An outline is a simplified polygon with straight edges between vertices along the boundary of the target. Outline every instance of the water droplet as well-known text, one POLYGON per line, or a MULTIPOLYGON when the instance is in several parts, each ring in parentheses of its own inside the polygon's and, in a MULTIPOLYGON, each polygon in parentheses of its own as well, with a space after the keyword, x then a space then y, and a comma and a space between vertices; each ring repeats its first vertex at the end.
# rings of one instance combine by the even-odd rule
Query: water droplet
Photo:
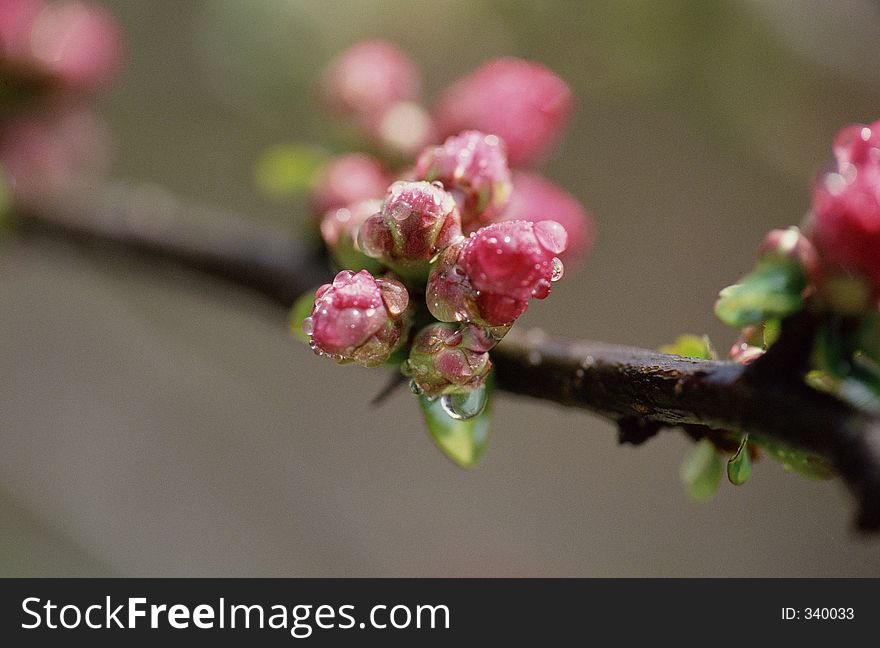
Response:
POLYGON ((464 393, 446 394, 441 397, 441 407, 448 416, 456 420, 467 420, 476 417, 484 410, 488 400, 487 393, 485 387, 479 387, 468 392, 464 393))
POLYGON ((409 387, 411 392, 416 395, 423 395, 424 391, 414 380, 410 380, 409 387))
POLYGON ((559 280, 563 277, 564 273, 564 267, 562 261, 558 257, 554 257, 552 263, 553 264, 551 276, 551 281, 555 282, 559 280))
POLYGON ((310 316, 303 319, 301 327, 303 332, 307 335, 311 336, 314 331, 314 319, 310 316))

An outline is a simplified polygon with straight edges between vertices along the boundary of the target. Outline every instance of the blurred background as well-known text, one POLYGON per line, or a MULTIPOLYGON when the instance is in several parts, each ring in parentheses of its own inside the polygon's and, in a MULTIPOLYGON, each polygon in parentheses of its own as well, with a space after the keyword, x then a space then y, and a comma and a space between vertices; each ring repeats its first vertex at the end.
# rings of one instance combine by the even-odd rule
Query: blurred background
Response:
MULTIPOLYGON (((880 576, 879 546, 850 532, 851 502, 842 484, 808 482, 765 459, 742 488, 725 484, 710 503, 691 503, 678 483, 678 465, 690 444, 679 433, 665 433, 638 448, 616 446, 614 426, 589 414, 502 394, 497 400, 489 450, 476 469, 460 470, 436 450, 424 429, 416 403, 404 389, 376 409, 367 404, 386 382, 387 374, 328 363, 289 336, 283 314, 259 297, 221 282, 134 255, 90 251, 66 242, 11 237, 3 241, 0 269, 0 575, 12 576, 880 576)), ((557 284, 551 299, 533 304, 521 323, 558 335, 656 348, 684 332, 707 333, 723 352, 734 338, 711 314, 715 295, 751 267, 756 246, 767 229, 798 223, 809 205, 811 180, 830 158, 831 139, 842 125, 880 118, 880 6, 867 0, 616 1, 388 0, 230 0, 127 2, 104 3, 123 25, 125 66, 99 105, 115 147, 110 176, 154 183, 189 199, 236 210, 254 219, 300 230, 309 219, 306 199, 276 200, 257 190, 253 168, 267 146, 296 142, 322 146, 331 130, 315 107, 313 86, 323 64, 363 37, 387 37, 421 65, 428 98, 491 56, 514 55, 542 62, 569 82, 577 101, 573 124, 542 171, 588 205, 599 235, 589 259, 557 284)))

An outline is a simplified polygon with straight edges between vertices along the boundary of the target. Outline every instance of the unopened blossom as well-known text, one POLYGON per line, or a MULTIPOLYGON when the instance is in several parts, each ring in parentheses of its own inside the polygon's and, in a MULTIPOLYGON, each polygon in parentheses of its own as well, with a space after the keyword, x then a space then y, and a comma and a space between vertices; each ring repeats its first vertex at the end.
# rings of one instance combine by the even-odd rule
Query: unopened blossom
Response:
POLYGON ((424 328, 415 336, 408 360, 404 365, 404 373, 410 377, 417 391, 428 396, 435 396, 447 393, 461 393, 480 387, 485 381, 491 367, 488 351, 493 347, 496 341, 480 327, 470 324, 435 323, 424 328))
POLYGON ((440 98, 433 111, 439 135, 443 137, 456 134, 464 130, 473 129, 497 135, 506 143, 509 162, 513 166, 527 165, 540 159, 557 141, 569 119, 573 104, 571 92, 567 84, 550 70, 539 64, 515 58, 503 58, 489 61, 471 74, 454 83, 440 98))
POLYGON ((381 212, 366 220, 360 228, 358 242, 361 250, 368 256, 378 259, 391 268, 404 274, 411 274, 426 271, 429 263, 439 252, 462 236, 459 211, 452 196, 439 185, 422 181, 418 182, 398 181, 391 185, 385 197, 381 212))
POLYGON ((389 42, 378 40, 367 40, 358 43, 343 52, 330 63, 321 78, 320 91, 324 103, 335 115, 349 120, 365 129, 376 128, 389 109, 400 103, 414 101, 420 93, 421 79, 416 67, 409 57, 389 42))
POLYGON ((317 176, 312 194, 312 205, 316 214, 323 215, 329 210, 346 206, 369 199, 382 199, 390 182, 390 178, 380 161, 369 155, 358 153, 352 153, 333 158, 323 167, 317 176))
POLYGON ((573 196, 537 173, 517 170, 512 173, 513 191, 508 205, 500 216, 500 220, 526 220, 534 222, 551 218, 563 226, 568 236, 567 248, 559 257, 567 263, 582 258, 592 245, 595 235, 595 229, 592 219, 581 203, 573 196))
POLYGON ((440 321, 470 321, 492 326, 510 325, 525 311, 531 298, 542 299, 548 296, 551 290, 551 283, 562 276, 562 263, 557 256, 566 249, 567 235, 563 227, 554 221, 546 220, 535 223, 524 221, 511 221, 494 224, 481 229, 464 241, 445 250, 435 265, 429 278, 426 296, 429 311, 440 321))
POLYGON ((844 273, 866 280, 874 294, 880 294, 880 150, 879 123, 870 125, 850 126, 839 135, 835 145, 838 168, 820 178, 814 189, 812 209, 809 221, 809 234, 817 250, 823 274, 829 276, 844 273))
POLYGON ((302 322, 303 331, 310 336, 310 345, 317 354, 331 357, 341 363, 355 362, 368 367, 381 365, 399 345, 407 325, 408 292, 400 282, 389 278, 375 278, 365 270, 356 273, 345 270, 338 273, 331 284, 325 284, 316 291, 316 299, 310 315, 302 322))
POLYGON ((447 191, 452 194, 460 208, 465 231, 472 231, 496 218, 508 204, 512 188, 504 143, 495 135, 490 135, 477 131, 467 131, 449 138, 440 146, 430 147, 423 151, 416 162, 415 173, 418 178, 429 181, 439 181, 447 191))

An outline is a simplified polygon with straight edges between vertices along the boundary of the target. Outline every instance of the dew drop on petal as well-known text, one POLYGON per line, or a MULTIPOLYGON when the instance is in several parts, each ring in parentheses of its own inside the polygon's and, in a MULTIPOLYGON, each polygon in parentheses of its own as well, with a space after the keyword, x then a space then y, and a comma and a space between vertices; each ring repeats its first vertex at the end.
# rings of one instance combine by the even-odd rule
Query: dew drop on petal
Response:
POLYGON ((456 420, 467 420, 476 417, 485 409, 488 399, 486 388, 482 386, 464 393, 445 394, 441 398, 441 407, 448 416, 456 420))
POLYGON ((559 280, 563 277, 564 273, 564 268, 563 263, 558 257, 554 257, 552 263, 551 281, 555 282, 559 280))
POLYGON ((409 387, 411 392, 416 395, 420 395, 424 393, 424 390, 417 384, 415 380, 411 380, 409 383, 409 387))
POLYGON ((301 327, 303 332, 307 335, 311 336, 314 332, 314 319, 310 316, 303 319, 301 327))

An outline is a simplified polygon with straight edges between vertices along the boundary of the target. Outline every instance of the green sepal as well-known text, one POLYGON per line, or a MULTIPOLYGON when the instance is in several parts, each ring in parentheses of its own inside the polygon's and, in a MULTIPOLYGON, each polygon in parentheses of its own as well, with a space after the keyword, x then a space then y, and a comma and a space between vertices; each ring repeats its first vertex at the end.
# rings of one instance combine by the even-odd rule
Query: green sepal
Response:
POLYGON ((749 325, 757 325, 771 319, 781 319, 802 309, 804 304, 802 293, 806 285, 806 275, 804 269, 796 260, 779 257, 773 257, 759 261, 754 270, 739 282, 722 290, 715 305, 716 316, 724 323, 735 328, 742 328, 749 325))

